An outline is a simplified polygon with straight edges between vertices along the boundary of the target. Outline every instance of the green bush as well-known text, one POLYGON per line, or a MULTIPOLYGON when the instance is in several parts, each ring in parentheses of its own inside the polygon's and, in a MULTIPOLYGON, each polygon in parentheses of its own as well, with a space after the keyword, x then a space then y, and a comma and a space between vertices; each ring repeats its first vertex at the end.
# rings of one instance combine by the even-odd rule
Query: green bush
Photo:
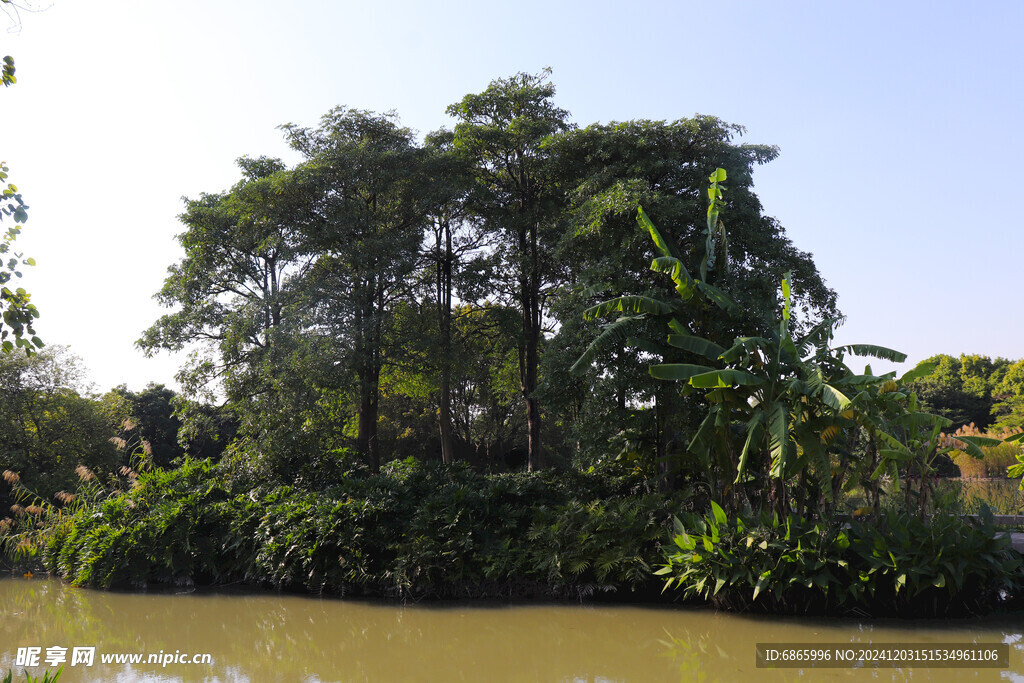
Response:
POLYGON ((483 475, 464 466, 425 465, 411 460, 389 464, 377 477, 354 470, 331 487, 316 491, 287 486, 249 488, 234 484, 209 462, 186 461, 177 471, 142 474, 131 489, 81 507, 48 536, 40 557, 50 570, 78 585, 113 586, 239 582, 315 592, 391 596, 467 597, 528 595, 581 596, 600 590, 646 590, 655 585, 650 570, 668 533, 672 501, 664 496, 632 494, 642 482, 592 474, 562 473, 483 475))
POLYGON ((819 522, 792 517, 782 521, 762 517, 755 520, 731 519, 715 504, 712 515, 679 523, 673 546, 665 551, 666 563, 655 573, 667 577, 665 589, 678 588, 686 598, 702 599, 724 609, 805 614, 809 613, 920 616, 960 616, 988 611, 1019 595, 1024 587, 1024 563, 1010 545, 1009 536, 997 537, 990 513, 975 522, 951 516, 935 516, 926 521, 909 513, 891 512, 874 521, 854 521, 847 525, 819 522))

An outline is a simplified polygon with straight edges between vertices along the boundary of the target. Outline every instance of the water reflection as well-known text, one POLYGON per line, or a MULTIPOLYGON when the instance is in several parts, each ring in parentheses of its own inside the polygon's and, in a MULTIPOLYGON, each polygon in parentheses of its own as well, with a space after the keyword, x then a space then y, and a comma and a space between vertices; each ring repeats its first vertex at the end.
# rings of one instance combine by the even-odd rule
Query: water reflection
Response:
POLYGON ((273 594, 197 592, 187 594, 102 592, 76 589, 51 580, 0 579, 0 670, 14 666, 17 647, 96 646, 100 653, 211 653, 213 665, 102 665, 68 668, 64 681, 469 681, 693 681, 861 679, 896 680, 1024 680, 1024 653, 1020 618, 947 622, 798 620, 745 617, 691 609, 590 606, 407 606, 273 594), (755 668, 754 644, 758 642, 880 643, 1011 642, 1010 670, 957 669, 795 670, 774 671, 755 668))

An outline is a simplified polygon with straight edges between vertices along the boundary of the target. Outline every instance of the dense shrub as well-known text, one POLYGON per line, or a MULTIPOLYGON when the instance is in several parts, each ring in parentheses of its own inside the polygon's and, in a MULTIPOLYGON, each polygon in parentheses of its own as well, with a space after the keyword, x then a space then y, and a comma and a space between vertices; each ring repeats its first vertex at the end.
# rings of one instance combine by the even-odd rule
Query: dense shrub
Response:
POLYGON ((1020 555, 1011 549, 1009 536, 997 537, 990 513, 976 520, 937 515, 927 520, 904 512, 892 512, 870 522, 856 520, 848 524, 816 522, 793 517, 782 521, 766 518, 754 520, 730 519, 715 505, 712 517, 691 519, 679 524, 674 547, 666 550, 666 563, 657 573, 668 577, 666 588, 680 588, 684 597, 704 599, 721 608, 770 612, 920 616, 958 616, 986 612, 1024 590, 1024 568, 1020 555))
POLYGON ((142 474, 130 491, 111 493, 79 509, 43 535, 39 557, 48 569, 78 585, 115 586, 238 582, 337 594, 431 597, 517 596, 580 596, 608 590, 643 591, 653 587, 651 569, 669 529, 670 510, 680 511, 682 503, 660 495, 635 495, 642 482, 583 473, 561 473, 484 475, 463 466, 423 465, 413 460, 392 463, 377 477, 355 469, 333 486, 317 491, 291 486, 244 487, 234 484, 208 462, 186 461, 177 471, 142 474))

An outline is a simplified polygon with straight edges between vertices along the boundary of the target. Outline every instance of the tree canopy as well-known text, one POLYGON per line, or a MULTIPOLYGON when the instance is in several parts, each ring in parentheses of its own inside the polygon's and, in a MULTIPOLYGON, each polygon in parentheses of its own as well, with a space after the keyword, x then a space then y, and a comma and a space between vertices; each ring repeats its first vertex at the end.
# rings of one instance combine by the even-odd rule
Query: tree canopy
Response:
MULTIPOLYGON (((231 451, 243 461, 263 463, 279 475, 296 475, 310 459, 357 460, 374 470, 393 457, 467 459, 490 467, 588 465, 630 450, 650 464, 680 450, 697 417, 695 404, 642 370, 652 348, 621 344, 590 355, 591 368, 575 376, 568 370, 592 342, 602 320, 581 317, 582 310, 609 296, 664 298, 672 291, 642 275, 654 255, 648 237, 633 223, 637 205, 643 204, 678 250, 679 262, 696 271, 702 259, 710 270, 701 279, 730 289, 738 316, 702 315, 698 331, 723 340, 745 329, 770 326, 782 302, 776 286, 783 273, 792 272, 794 331, 836 315, 835 299, 808 255, 794 247, 777 221, 764 215, 752 187, 753 168, 778 156, 776 147, 735 143, 743 128, 706 115, 670 122, 645 120, 577 127, 557 104, 548 72, 501 78, 447 108, 456 125, 420 140, 395 117, 337 106, 315 127, 282 126, 288 143, 303 156, 293 167, 265 157, 239 159, 242 179, 230 190, 189 199, 182 215, 184 258, 172 267, 158 300, 173 309, 148 329, 139 343, 147 350, 193 348, 196 352, 180 376, 187 398, 220 398, 220 413, 234 415, 240 430, 231 451), (705 235, 706 177, 717 167, 729 172, 718 202, 729 227, 705 235)), ((653 338, 655 321, 630 318, 624 310, 615 323, 634 336, 653 338)))

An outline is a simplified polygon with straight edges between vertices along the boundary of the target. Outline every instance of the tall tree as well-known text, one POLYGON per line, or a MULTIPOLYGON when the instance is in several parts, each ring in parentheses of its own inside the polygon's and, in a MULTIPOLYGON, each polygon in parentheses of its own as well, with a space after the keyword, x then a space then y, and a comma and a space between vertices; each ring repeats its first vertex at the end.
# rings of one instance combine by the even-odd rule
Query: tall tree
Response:
POLYGON ((288 370, 286 360, 294 345, 292 340, 299 325, 295 283, 300 281, 310 263, 298 226, 307 206, 292 176, 278 159, 239 159, 244 178, 228 192, 202 195, 199 199, 186 201, 186 212, 179 217, 188 229, 178 237, 186 256, 173 266, 157 299, 165 306, 177 308, 148 329, 138 343, 149 355, 161 349, 178 350, 198 344, 206 348, 193 354, 193 360, 180 371, 178 376, 186 395, 213 398, 222 386, 227 408, 241 416, 240 433, 260 443, 268 433, 271 420, 293 414, 280 404, 282 383, 279 373, 288 370))
POLYGON ((468 207, 494 240, 496 252, 509 275, 507 281, 496 281, 494 285, 520 313, 521 327, 518 341, 520 384, 526 406, 528 430, 528 467, 532 471, 544 466, 541 444, 541 411, 537 394, 543 316, 546 298, 557 280, 552 251, 559 234, 559 222, 565 206, 564 185, 556 174, 557 164, 546 146, 553 136, 571 128, 567 112, 553 105, 554 87, 548 80, 549 71, 536 75, 521 73, 507 79, 494 80, 481 94, 470 94, 446 110, 457 119, 453 143, 474 161, 475 185, 468 198, 468 207))
POLYGON ((382 461, 377 434, 381 371, 387 360, 386 340, 394 303, 408 294, 424 230, 433 207, 434 198, 426 169, 427 152, 416 145, 411 131, 397 124, 396 117, 337 107, 324 116, 318 129, 284 126, 291 145, 307 158, 296 170, 311 200, 303 229, 316 261, 307 282, 308 306, 320 331, 335 342, 338 368, 355 374, 358 397, 357 448, 375 472, 382 461))

